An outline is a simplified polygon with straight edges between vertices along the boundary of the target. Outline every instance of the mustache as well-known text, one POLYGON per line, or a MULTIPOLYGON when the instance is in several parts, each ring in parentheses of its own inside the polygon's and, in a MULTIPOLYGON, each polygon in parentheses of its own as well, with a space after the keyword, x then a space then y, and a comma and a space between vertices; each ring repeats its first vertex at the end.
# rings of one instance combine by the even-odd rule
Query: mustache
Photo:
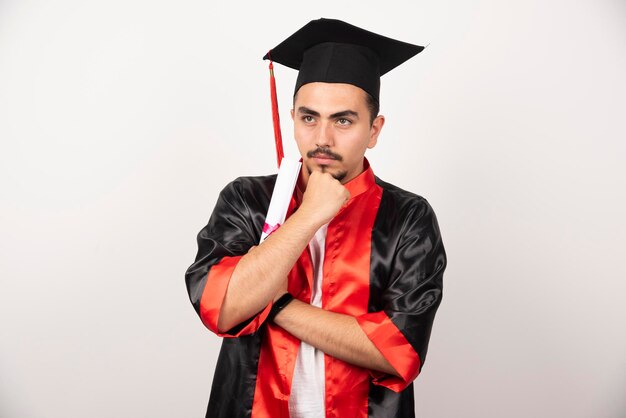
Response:
POLYGON ((320 147, 318 146, 317 148, 306 153, 308 158, 312 158, 320 156, 322 156, 333 159, 338 161, 342 161, 343 160, 342 156, 333 152, 327 147, 320 147))

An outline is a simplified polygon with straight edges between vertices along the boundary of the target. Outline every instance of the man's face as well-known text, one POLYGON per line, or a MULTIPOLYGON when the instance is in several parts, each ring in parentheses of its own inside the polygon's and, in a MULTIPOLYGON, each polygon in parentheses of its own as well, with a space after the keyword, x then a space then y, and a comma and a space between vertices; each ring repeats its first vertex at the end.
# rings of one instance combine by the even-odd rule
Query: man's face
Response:
POLYGON ((294 135, 305 169, 303 173, 305 184, 311 171, 328 172, 341 182, 346 183, 361 173, 363 169, 363 160, 366 149, 374 147, 384 122, 384 116, 378 116, 370 126, 370 114, 366 102, 366 92, 352 84, 316 82, 305 84, 298 90, 291 113, 294 124, 294 135))

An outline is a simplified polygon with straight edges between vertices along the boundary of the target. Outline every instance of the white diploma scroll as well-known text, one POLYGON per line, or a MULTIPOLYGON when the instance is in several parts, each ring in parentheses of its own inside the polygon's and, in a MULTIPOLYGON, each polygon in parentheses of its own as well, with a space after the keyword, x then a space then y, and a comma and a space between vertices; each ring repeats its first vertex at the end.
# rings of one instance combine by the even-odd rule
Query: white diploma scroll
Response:
POLYGON ((276 182, 273 190, 260 241, 261 244, 267 237, 284 223, 289 205, 298 177, 301 166, 301 162, 283 158, 279 169, 276 182))

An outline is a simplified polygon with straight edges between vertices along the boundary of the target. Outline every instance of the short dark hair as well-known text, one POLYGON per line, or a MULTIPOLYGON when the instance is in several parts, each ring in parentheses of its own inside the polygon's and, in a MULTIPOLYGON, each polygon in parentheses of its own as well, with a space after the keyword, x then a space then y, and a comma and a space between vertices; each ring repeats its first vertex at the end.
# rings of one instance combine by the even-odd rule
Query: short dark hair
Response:
MULTIPOLYGON (((370 113, 370 126, 372 126, 375 119, 379 113, 379 102, 370 94, 364 91, 366 98, 365 96, 366 101, 366 105, 370 113)), ((295 105, 295 103, 298 92, 296 90, 293 97, 293 101, 292 105, 295 105)))
POLYGON ((365 91, 366 97, 366 104, 370 113, 370 127, 373 123, 373 122, 378 115, 379 113, 379 102, 370 94, 366 92, 365 91))

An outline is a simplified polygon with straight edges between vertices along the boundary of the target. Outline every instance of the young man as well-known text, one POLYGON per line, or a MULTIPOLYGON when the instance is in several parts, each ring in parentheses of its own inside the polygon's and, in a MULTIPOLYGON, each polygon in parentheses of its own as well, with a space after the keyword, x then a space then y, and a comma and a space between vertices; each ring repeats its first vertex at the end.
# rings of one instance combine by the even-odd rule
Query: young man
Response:
POLYGON ((442 296, 442 280, 446 257, 434 211, 425 199, 377 179, 364 155, 366 150, 375 146, 385 120, 378 112, 379 76, 420 52, 424 48, 396 41, 336 20, 320 19, 309 23, 265 56, 299 70, 292 112, 295 138, 302 158, 302 168, 285 223, 257 247, 276 177, 239 177, 223 189, 208 224, 198 234, 198 255, 185 274, 191 302, 207 327, 223 338, 206 417, 414 417, 413 382, 424 362, 433 320, 442 296))

